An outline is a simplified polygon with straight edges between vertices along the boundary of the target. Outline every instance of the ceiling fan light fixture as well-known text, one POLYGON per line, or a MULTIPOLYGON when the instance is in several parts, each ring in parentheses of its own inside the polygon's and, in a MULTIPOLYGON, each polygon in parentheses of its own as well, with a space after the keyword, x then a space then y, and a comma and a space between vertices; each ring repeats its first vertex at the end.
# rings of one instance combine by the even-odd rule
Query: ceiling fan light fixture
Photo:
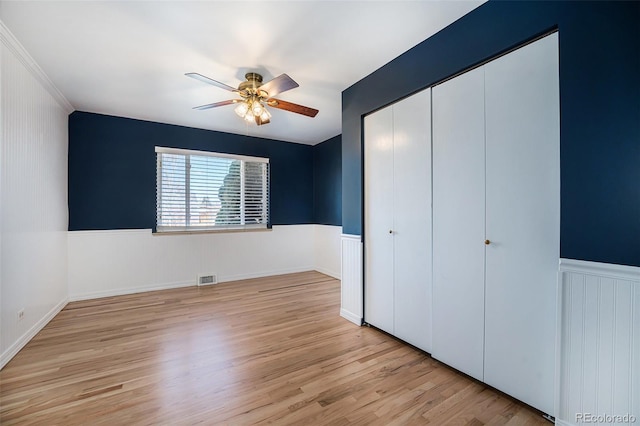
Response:
POLYGON ((260 116, 255 116, 255 122, 258 126, 270 123, 270 118, 265 115, 267 114, 263 114, 260 116))
POLYGON ((270 122, 271 115, 267 109, 260 100, 254 97, 252 98, 246 99, 239 103, 237 107, 234 109, 235 113, 249 123, 255 123, 259 125, 266 124, 270 122))
POLYGON ((244 116, 245 121, 249 122, 250 123, 255 122, 255 117, 252 110, 250 109, 248 109, 248 110, 244 116))
POLYGON ((254 116, 261 116, 265 110, 265 109, 258 100, 254 100, 252 104, 252 112, 254 116))
POLYGON ((234 110, 237 115, 242 118, 244 118, 249 110, 249 106, 246 101, 244 102, 240 102, 236 108, 234 110))

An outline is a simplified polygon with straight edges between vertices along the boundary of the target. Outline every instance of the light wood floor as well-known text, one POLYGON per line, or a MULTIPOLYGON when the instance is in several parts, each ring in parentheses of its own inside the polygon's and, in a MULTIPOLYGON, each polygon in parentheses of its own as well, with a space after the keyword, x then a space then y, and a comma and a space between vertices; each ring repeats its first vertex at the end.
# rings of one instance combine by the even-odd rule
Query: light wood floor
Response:
POLYGON ((70 303, 0 373, 0 423, 4 425, 189 425, 193 424, 216 425, 290 424, 303 425, 404 425, 408 424, 455 425, 549 425, 535 411, 446 367, 425 354, 375 329, 356 326, 339 317, 340 282, 317 272, 310 272, 221 284, 200 288, 185 288, 70 303))

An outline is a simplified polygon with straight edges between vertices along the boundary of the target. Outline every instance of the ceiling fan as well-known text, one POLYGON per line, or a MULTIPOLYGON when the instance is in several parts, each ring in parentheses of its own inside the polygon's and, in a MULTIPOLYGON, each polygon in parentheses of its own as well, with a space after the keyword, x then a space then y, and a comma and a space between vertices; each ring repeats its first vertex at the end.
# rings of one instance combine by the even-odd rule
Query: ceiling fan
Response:
POLYGON ((237 89, 230 86, 197 73, 191 72, 184 75, 238 94, 240 98, 223 101, 194 107, 193 109, 204 110, 225 105, 236 104, 235 113, 249 122, 254 122, 259 126, 270 122, 271 115, 267 109, 267 106, 292 112, 311 117, 315 117, 319 111, 312 108, 273 98, 280 93, 300 86, 285 73, 263 84, 263 76, 257 73, 251 72, 245 74, 245 81, 241 82, 237 89))

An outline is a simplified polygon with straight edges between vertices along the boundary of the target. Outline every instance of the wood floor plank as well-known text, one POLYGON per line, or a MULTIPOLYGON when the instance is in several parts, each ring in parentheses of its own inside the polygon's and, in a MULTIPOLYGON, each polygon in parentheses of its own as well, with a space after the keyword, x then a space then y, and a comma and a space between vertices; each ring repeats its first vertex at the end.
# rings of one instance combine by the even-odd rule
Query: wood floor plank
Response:
POLYGON ((339 316, 340 282, 315 271, 264 278, 96 299, 69 303, 0 373, 0 423, 4 425, 262 425, 411 425, 415 424, 458 425, 547 425, 537 412, 437 362, 424 353, 373 328, 355 326, 339 316))

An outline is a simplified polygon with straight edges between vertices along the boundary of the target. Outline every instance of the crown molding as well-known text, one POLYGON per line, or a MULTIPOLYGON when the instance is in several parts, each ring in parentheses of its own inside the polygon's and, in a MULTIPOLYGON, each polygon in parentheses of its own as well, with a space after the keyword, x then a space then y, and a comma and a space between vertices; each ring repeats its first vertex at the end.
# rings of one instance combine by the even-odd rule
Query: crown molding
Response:
POLYGON ((17 39, 0 19, 0 39, 5 47, 6 46, 27 69, 42 85, 58 103, 69 114, 75 110, 73 106, 57 88, 45 73, 17 39))

